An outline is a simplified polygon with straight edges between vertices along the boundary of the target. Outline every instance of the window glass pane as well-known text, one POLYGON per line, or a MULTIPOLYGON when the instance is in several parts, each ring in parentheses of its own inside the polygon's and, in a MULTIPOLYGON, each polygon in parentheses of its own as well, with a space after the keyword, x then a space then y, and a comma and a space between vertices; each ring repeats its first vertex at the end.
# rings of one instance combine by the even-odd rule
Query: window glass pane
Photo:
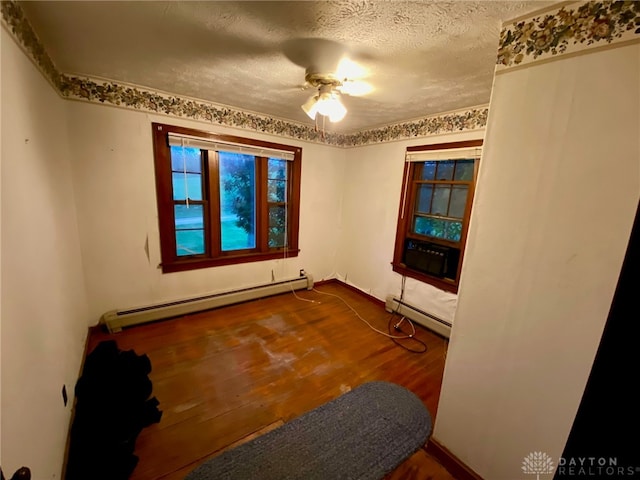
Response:
POLYGON ((414 219, 414 223, 413 232, 417 234, 423 235, 427 235, 426 234, 429 224, 429 218, 420 216, 415 216, 414 219))
POLYGON ((180 256, 201 254, 205 253, 204 218, 203 214, 204 210, 202 205, 174 205, 176 237, 176 254, 180 256))
POLYGON ((276 180, 268 179, 268 202, 286 202, 286 180, 276 180))
POLYGON ((414 233, 438 238, 445 238, 445 221, 428 217, 416 216, 414 219, 414 233))
POLYGON ((274 158, 268 158, 268 175, 269 179, 278 179, 282 180, 286 179, 287 167, 287 161, 285 160, 274 158))
POLYGON ((202 200, 202 175, 189 173, 185 174, 181 172, 172 172, 173 196, 173 200, 185 200, 187 197, 192 200, 202 200))
POLYGON ((176 230, 176 252, 177 256, 181 256, 201 254, 205 253, 204 238, 204 230, 176 230))
POLYGON ((255 156, 226 152, 219 152, 220 198, 221 246, 222 251, 256 248, 255 231, 255 156))
POLYGON ((199 229, 204 228, 203 213, 203 205, 199 204, 192 204, 188 206, 183 204, 174 206, 175 222, 175 226, 176 230, 199 229))
POLYGON ((461 181, 469 181, 473 180, 474 166, 474 160, 457 160, 456 163, 456 167, 455 171, 454 180, 461 181))
POLYGON ((287 161, 275 158, 268 158, 268 202, 285 202, 287 199, 286 191, 287 187, 287 161))
POLYGON ((171 146, 171 161, 172 171, 179 172, 183 172, 185 171, 195 173, 201 173, 202 171, 201 151, 197 148, 175 146, 171 146))
POLYGON ((448 221, 445 226, 445 238, 455 242, 459 242, 461 237, 462 226, 462 222, 458 222, 448 221))
POLYGON ((432 185, 421 185, 418 187, 417 198, 417 202, 416 211, 423 213, 430 213, 432 193, 433 191, 432 185))
POLYGON ((453 186, 451 192, 451 199, 449 207, 448 217, 463 218, 465 210, 468 191, 468 187, 466 186, 453 186))
POLYGON ((435 163, 437 163, 437 167, 436 180, 450 180, 453 178, 453 174, 455 163, 455 161, 451 160, 444 161, 439 161, 435 163))
POLYGON ((427 234, 434 237, 439 238, 444 238, 445 234, 445 226, 446 222, 442 220, 436 219, 432 219, 431 224, 431 229, 427 234))
POLYGON ((285 246, 286 216, 286 208, 282 205, 273 205, 269 207, 269 228, 268 243, 270 248, 285 246))
POLYGON ((447 216, 449 204, 449 199, 451 188, 449 185, 437 185, 434 190, 433 200, 432 205, 431 213, 434 215, 447 216))
POLYGON ((436 162, 432 161, 428 162, 424 162, 422 170, 421 180, 433 180, 435 176, 436 166, 436 162))

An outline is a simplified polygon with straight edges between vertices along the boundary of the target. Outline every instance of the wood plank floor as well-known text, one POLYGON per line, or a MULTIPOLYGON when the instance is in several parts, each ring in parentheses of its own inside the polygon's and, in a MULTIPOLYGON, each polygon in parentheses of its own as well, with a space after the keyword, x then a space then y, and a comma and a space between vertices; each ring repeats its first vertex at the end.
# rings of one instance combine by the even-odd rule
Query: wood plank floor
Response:
MULTIPOLYGON (((89 352, 102 340, 115 339, 120 349, 148 355, 152 364, 153 395, 159 400, 163 415, 161 421, 144 429, 137 440, 135 453, 140 460, 130 480, 180 480, 196 466, 220 452, 274 428, 314 408, 367 381, 386 380, 405 386, 421 397, 435 420, 447 347, 447 340, 417 325, 416 337, 429 346, 425 354, 411 353, 371 329, 355 315, 349 305, 377 329, 386 332, 391 315, 380 305, 338 282, 331 282, 316 287, 315 291, 299 291, 173 319, 125 329, 122 333, 110 335, 98 329, 92 330, 88 342, 89 352)), ((456 480, 422 448, 388 476, 388 480, 456 480)), ((418 350, 419 344, 404 340, 407 346, 418 350)))

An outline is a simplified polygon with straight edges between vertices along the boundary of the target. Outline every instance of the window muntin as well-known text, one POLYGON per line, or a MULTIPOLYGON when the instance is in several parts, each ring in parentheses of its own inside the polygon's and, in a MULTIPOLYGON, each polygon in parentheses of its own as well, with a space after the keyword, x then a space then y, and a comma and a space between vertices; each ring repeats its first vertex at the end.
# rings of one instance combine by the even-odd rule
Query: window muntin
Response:
POLYGON ((402 198, 398 219, 393 265, 394 271, 453 292, 457 291, 475 183, 475 179, 482 140, 408 148, 404 174, 402 198))
POLYGON ((292 146, 255 141, 238 137, 217 135, 190 129, 153 123, 154 148, 162 262, 163 271, 168 272, 276 258, 282 255, 296 256, 298 252, 298 237, 301 148, 292 146))

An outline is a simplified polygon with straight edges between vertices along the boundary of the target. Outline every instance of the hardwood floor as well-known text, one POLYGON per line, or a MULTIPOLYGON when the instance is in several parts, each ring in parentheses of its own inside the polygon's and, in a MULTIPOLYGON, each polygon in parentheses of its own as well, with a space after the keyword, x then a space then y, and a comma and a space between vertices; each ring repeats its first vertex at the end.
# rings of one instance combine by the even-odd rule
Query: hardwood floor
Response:
MULTIPOLYGON (((140 460, 130 480, 182 480, 189 471, 221 451, 246 441, 304 413, 367 381, 386 380, 405 386, 421 398, 435 419, 447 347, 447 340, 417 325, 416 337, 428 345, 427 353, 411 353, 369 328, 337 295, 345 301, 373 326, 385 332, 391 315, 380 305, 336 281, 317 286, 315 291, 299 291, 173 319, 125 329, 122 333, 110 335, 98 329, 93 330, 88 341, 89 352, 102 340, 115 339, 120 349, 149 355, 152 367, 153 396, 158 398, 163 415, 161 422, 145 428, 138 437, 135 452, 140 460)), ((389 480, 456 480, 422 448, 386 478, 389 480)), ((409 347, 416 349, 421 346, 409 340, 409 347)))

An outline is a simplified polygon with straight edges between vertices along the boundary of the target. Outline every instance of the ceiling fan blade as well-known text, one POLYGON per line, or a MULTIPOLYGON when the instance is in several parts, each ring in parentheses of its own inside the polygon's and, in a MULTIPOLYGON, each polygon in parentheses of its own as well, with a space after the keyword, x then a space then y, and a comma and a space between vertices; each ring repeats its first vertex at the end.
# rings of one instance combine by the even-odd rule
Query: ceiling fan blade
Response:
POLYGON ((374 87, 370 83, 360 80, 347 80, 343 81, 339 88, 340 92, 347 95, 354 96, 363 96, 368 94, 374 91, 374 87))
POLYGON ((286 41, 282 45, 282 50, 285 56, 292 62, 308 71, 315 73, 331 73, 335 72, 341 59, 344 57, 347 51, 347 47, 337 42, 331 40, 320 38, 297 38, 286 41))
POLYGON ((355 61, 347 56, 342 56, 335 71, 335 76, 339 79, 343 80, 346 79, 351 81, 366 78, 370 74, 369 70, 361 63, 355 61))

